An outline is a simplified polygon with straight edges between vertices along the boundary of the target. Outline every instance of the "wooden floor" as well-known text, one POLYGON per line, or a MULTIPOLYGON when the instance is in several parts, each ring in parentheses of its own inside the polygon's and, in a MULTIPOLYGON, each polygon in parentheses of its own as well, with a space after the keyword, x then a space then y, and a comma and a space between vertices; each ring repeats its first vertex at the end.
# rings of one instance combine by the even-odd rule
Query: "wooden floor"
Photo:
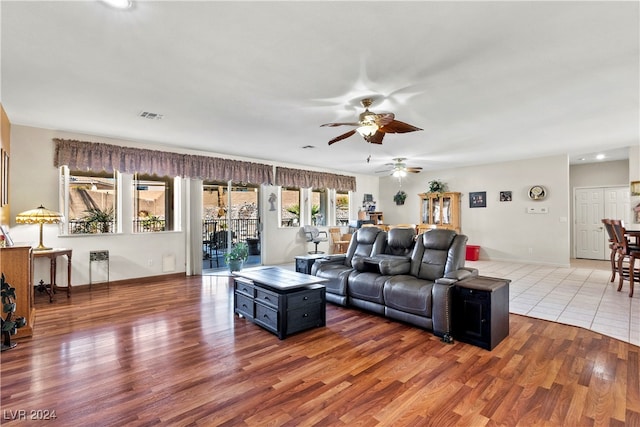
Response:
POLYGON ((77 290, 69 302, 62 292, 51 305, 45 295, 36 297, 37 315, 34 337, 20 340, 17 348, 1 353, 1 425, 120 426, 216 426, 358 426, 517 426, 640 426, 640 374, 639 347, 583 329, 515 315, 510 316, 511 335, 491 352, 464 343, 445 344, 428 332, 356 310, 327 305, 327 326, 282 339, 232 314, 232 299, 226 277, 196 277, 94 288, 92 292, 77 290), (24 418, 42 418, 55 412, 56 419, 25 422, 24 418))

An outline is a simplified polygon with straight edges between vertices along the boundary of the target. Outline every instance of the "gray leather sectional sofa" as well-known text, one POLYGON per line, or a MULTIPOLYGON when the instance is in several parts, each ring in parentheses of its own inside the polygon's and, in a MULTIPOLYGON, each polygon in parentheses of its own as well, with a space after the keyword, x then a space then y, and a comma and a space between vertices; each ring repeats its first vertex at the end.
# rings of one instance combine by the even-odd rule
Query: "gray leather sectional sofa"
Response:
POLYGON ((344 306, 352 306, 415 325, 431 331, 446 340, 450 339, 451 323, 451 302, 453 286, 456 282, 479 274, 476 269, 464 267, 467 237, 451 230, 435 229, 416 236, 414 228, 393 228, 386 232, 376 227, 362 227, 354 235, 344 256, 333 256, 316 260, 312 268, 312 274, 329 280, 325 283, 327 301, 344 306))

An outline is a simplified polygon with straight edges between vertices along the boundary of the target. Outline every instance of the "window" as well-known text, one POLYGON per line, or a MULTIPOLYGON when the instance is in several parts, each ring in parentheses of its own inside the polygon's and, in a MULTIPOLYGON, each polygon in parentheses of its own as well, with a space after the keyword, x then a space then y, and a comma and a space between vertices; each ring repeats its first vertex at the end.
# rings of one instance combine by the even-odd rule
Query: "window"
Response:
POLYGON ((349 222, 349 202, 350 200, 348 191, 336 191, 335 196, 335 218, 337 226, 348 226, 349 222))
POLYGON ((68 221, 68 227, 62 234, 87 234, 114 233, 118 232, 117 219, 118 182, 117 178, 118 174, 97 173, 89 171, 71 171, 63 165, 60 177, 63 212, 68 221))
POLYGON ((135 174, 132 181, 133 187, 133 210, 134 214, 133 223, 133 233, 140 233, 164 231, 170 231, 175 230, 174 209, 174 195, 175 181, 180 178, 160 177, 152 175, 135 174))
POLYGON ((328 191, 324 189, 313 189, 311 192, 311 224, 317 226, 322 226, 326 225, 327 217, 327 209, 328 191))
POLYGON ((281 227, 300 227, 300 206, 301 194, 300 189, 288 187, 281 188, 280 203, 281 227))

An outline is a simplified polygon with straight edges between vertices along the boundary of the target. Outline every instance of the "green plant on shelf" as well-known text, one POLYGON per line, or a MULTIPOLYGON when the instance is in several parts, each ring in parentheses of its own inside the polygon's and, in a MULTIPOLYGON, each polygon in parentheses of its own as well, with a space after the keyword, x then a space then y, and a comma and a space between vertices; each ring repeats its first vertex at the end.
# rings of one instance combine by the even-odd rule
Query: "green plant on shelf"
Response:
POLYGON ((446 191, 446 184, 441 181, 437 180, 433 180, 428 183, 428 193, 442 193, 446 191))

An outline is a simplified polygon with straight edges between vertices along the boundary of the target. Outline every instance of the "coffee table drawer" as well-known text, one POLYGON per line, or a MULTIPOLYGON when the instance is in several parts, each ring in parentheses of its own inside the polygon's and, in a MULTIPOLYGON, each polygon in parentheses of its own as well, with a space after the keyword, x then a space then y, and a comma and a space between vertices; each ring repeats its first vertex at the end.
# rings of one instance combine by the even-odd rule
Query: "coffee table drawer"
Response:
POLYGON ((236 292, 235 307, 236 312, 248 318, 253 319, 255 311, 254 310, 254 300, 239 292, 236 292))
POLYGON ((287 334, 291 334, 308 329, 325 325, 323 309, 325 307, 320 303, 319 303, 288 311, 287 314, 287 334))
POLYGON ((261 304, 255 304, 255 316, 254 320, 255 322, 272 331, 278 333, 278 312, 277 310, 261 304))
POLYGON ((322 299, 322 293, 325 289, 314 289, 306 291, 297 292, 288 296, 288 307, 298 307, 302 306, 306 304, 312 304, 320 302, 322 299))
POLYGON ((248 296, 252 298, 255 297, 255 287, 252 281, 245 279, 235 278, 236 290, 238 292, 248 296))
POLYGON ((278 303, 279 295, 273 292, 271 292, 261 288, 256 288, 256 301, 267 305, 276 308, 278 307, 278 303))

